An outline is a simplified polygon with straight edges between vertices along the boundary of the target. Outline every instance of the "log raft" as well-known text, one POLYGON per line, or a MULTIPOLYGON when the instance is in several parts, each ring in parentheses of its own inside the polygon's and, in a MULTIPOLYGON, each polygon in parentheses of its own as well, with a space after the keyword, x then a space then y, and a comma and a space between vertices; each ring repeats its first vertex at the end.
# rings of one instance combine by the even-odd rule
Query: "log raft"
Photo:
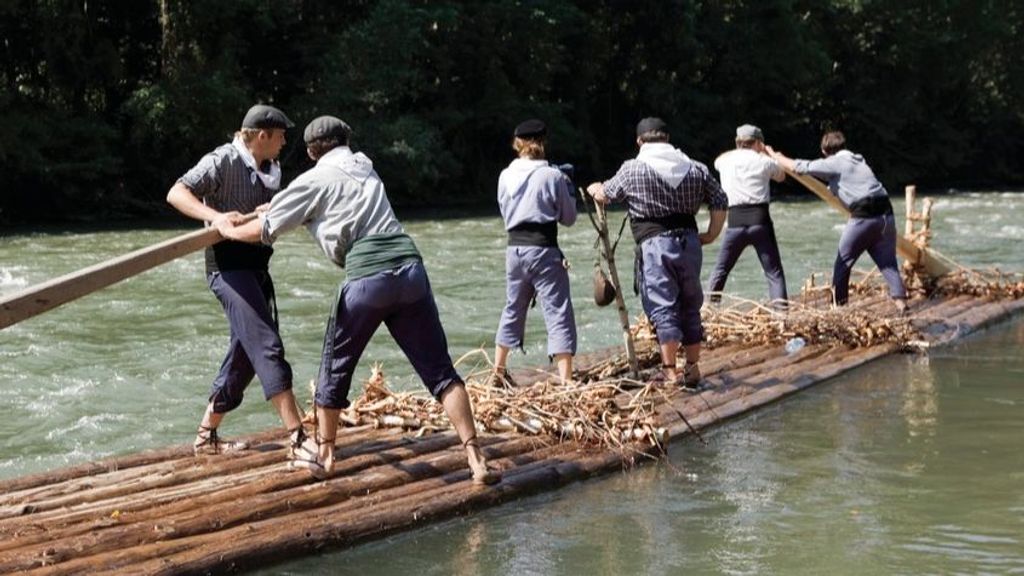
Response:
MULTIPOLYGON (((492 434, 481 436, 484 451, 505 477, 494 487, 473 486, 460 443, 450 430, 418 438, 398 430, 365 426, 339 431, 335 475, 319 483, 304 473, 285 469, 285 431, 272 429, 248 437, 253 449, 232 455, 193 457, 190 445, 153 450, 0 481, 0 573, 49 574, 197 574, 234 571, 355 544, 449 517, 657 459, 661 452, 652 445, 636 445, 629 452, 539 436, 492 434)), ((778 344, 732 344, 706 351, 702 364, 710 388, 695 394, 673 394, 656 407, 657 422, 675 440, 743 413, 897 351, 897 343, 886 342, 857 348, 813 343, 790 355, 778 344)), ((943 344, 1024 311, 1024 299, 958 296, 912 301, 910 321, 931 345, 943 344)), ((889 305, 885 298, 866 297, 851 303, 851 307, 873 312, 889 305)), ((607 353, 580 357, 580 364, 600 362, 607 353)))

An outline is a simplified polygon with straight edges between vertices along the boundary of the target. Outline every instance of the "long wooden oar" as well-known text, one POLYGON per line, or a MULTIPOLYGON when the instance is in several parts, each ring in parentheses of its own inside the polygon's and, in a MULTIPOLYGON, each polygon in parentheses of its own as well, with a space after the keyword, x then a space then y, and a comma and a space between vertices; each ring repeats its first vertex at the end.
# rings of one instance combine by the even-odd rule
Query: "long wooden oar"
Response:
MULTIPOLYGON (((963 268, 951 259, 932 249, 919 247, 902 235, 897 234, 897 252, 906 259, 916 266, 921 266, 930 277, 938 277, 963 268)), ((822 182, 808 175, 797 174, 793 171, 786 169, 788 176, 801 183, 812 192, 842 214, 849 216, 850 211, 822 182)))
MULTIPOLYGON (((222 238, 216 228, 209 227, 182 235, 130 253, 27 288, 21 291, 0 299, 0 330, 7 327, 167 262, 219 242, 222 238)), ((247 215, 248 220, 255 215, 247 215)))

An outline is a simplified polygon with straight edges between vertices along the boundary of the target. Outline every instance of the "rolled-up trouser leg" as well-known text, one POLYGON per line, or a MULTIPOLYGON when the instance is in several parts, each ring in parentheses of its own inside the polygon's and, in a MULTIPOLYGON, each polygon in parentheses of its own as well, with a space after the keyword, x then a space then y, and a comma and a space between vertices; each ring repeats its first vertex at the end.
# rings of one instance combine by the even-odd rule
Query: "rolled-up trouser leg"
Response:
MULTIPOLYGON (((730 227, 726 229, 714 269, 711 273, 708 284, 708 291, 714 293, 720 293, 725 287, 728 276, 745 248, 751 242, 745 227, 730 227)), ((717 303, 720 299, 720 295, 713 294, 710 299, 717 303)))
POLYGON ((425 269, 420 261, 399 269, 393 285, 399 297, 384 321, 393 338, 403 351, 429 392, 438 400, 450 385, 463 382, 454 367, 449 354, 446 337, 425 269))
POLYGON ((563 255, 559 248, 531 248, 537 252, 533 282, 542 310, 547 332, 547 352, 549 356, 566 353, 575 355, 577 350, 577 334, 573 307, 571 298, 568 272, 563 262, 563 255))
POLYGON ((748 232, 756 251, 769 288, 769 298, 773 301, 787 300, 788 296, 780 254, 773 224, 760 224, 748 227, 748 232))
POLYGON ((533 263, 528 257, 527 247, 507 247, 506 252, 506 291, 507 295, 506 304, 501 315, 495 339, 495 343, 506 348, 519 348, 523 346, 526 318, 529 304, 534 296, 535 291, 531 278, 531 267, 533 263))
POLYGON ((703 301, 703 293, 699 279, 702 260, 702 253, 696 231, 687 231, 676 235, 661 235, 645 240, 640 247, 643 253, 643 273, 641 279, 641 299, 645 311, 655 327, 659 343, 680 342, 683 346, 700 342, 703 336, 699 310, 703 301))
POLYGON ((882 231, 878 240, 868 248, 868 253, 879 269, 888 286, 890 297, 897 299, 905 299, 907 295, 898 264, 896 253, 897 242, 895 220, 892 214, 881 216, 882 231))
POLYGON ((274 290, 269 272, 257 270, 234 270, 212 273, 208 279, 210 287, 222 305, 231 328, 231 344, 211 391, 211 398, 216 414, 232 410, 241 403, 244 391, 255 373, 260 379, 266 400, 292 387, 292 370, 285 358, 284 348, 269 304, 274 290))
POLYGON ((847 223, 842 233, 833 272, 833 284, 835 292, 835 304, 840 305, 846 305, 848 298, 850 273, 858 258, 871 246, 879 240, 883 228, 880 216, 870 218, 850 218, 847 223))

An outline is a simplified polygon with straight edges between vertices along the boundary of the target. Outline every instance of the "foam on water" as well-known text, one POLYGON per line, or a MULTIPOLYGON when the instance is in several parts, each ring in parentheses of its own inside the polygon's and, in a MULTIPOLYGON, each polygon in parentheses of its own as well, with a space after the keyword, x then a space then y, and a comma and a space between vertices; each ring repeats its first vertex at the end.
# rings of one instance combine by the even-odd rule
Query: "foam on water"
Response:
POLYGON ((24 269, 21 267, 0 267, 0 293, 8 291, 14 292, 17 289, 22 288, 28 285, 28 281, 24 276, 14 275, 24 269))

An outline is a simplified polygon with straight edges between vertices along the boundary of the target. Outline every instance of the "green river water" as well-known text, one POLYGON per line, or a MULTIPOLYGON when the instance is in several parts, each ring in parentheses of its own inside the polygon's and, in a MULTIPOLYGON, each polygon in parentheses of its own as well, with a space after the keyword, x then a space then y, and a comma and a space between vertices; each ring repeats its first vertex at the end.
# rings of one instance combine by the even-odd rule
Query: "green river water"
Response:
MULTIPOLYGON (((902 355, 878 361, 706 433, 707 447, 688 439, 674 443, 665 461, 359 546, 268 568, 269 574, 1024 574, 1024 322, 1017 319, 924 356, 902 355)), ((227 329, 216 300, 204 285, 201 257, 197 253, 0 332, 0 477, 12 477, 143 449, 190 442, 227 340, 227 329)), ((404 223, 424 254, 454 358, 481 347, 489 352, 503 297, 503 239, 498 216, 411 220, 404 223)), ((302 231, 281 239, 272 262, 287 355, 295 371, 299 400, 309 402, 308 382, 316 371, 323 329, 340 276, 302 231)), ((935 211, 935 247, 969 266, 1024 272, 1024 193, 957 193, 938 196, 935 211)), ((20 233, 0 235, 0 296, 181 233, 184 229, 20 233)), ((819 202, 781 202, 772 206, 791 294, 812 271, 829 272, 842 221, 819 202)), ((570 261, 582 352, 620 343, 615 312, 592 306, 589 280, 594 257, 592 230, 583 215, 577 226, 561 233, 561 243, 570 261)), ((419 384, 386 331, 380 331, 366 353, 359 377, 367 376, 371 361, 382 361, 392 387, 418 390, 419 384)), ((278 424, 255 382, 242 408, 227 417, 221 433, 231 435, 260 430, 278 424)), ((726 290, 750 298, 764 298, 766 287, 752 252, 747 252, 731 276, 726 290)), ((513 355, 514 366, 536 365, 545 361, 543 325, 538 308, 531 313, 525 355, 513 355)), ((625 237, 617 253, 624 264, 630 260, 632 243, 625 237)), ((715 245, 705 249, 704 279, 718 251, 715 245)), ((639 312, 638 299, 626 293, 631 315, 639 312)), ((462 366, 465 373, 479 362, 473 356, 462 366)), ((622 265, 625 285, 631 281, 630 266, 622 265)))

